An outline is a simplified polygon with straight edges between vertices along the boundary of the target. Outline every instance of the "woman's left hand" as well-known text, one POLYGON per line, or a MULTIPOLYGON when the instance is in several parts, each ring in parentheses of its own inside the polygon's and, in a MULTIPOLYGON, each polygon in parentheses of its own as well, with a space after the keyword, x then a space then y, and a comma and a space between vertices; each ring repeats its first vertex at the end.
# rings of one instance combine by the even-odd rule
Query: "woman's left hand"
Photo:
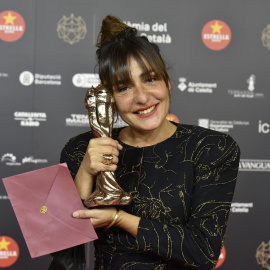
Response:
POLYGON ((94 228, 105 227, 109 226, 114 219, 117 211, 118 210, 114 207, 101 207, 99 208, 88 209, 82 210, 78 210, 73 213, 73 217, 76 218, 80 218, 84 219, 89 218, 94 228))
POLYGON ((128 232, 133 236, 135 237, 137 236, 138 228, 140 220, 140 217, 130 214, 122 210, 119 210, 118 215, 117 217, 117 211, 116 207, 112 206, 104 207, 103 206, 97 208, 81 210, 78 210, 73 213, 73 217, 76 218, 80 218, 84 219, 89 218, 94 228, 107 227, 111 227, 110 225, 116 226, 128 232))

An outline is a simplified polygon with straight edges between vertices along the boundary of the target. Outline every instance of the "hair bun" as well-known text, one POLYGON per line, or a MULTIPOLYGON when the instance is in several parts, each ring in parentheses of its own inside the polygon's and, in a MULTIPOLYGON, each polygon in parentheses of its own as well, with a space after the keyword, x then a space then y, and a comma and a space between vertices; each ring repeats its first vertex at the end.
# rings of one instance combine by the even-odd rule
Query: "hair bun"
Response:
POLYGON ((129 29, 128 27, 125 31, 121 32, 113 37, 112 40, 113 41, 120 42, 131 36, 135 36, 137 34, 137 30, 134 28, 129 27, 129 29))
POLYGON ((108 42, 114 39, 118 40, 120 39, 121 40, 128 36, 135 35, 137 34, 137 30, 128 26, 119 19, 116 17, 109 15, 103 19, 101 29, 98 36, 97 45, 99 47, 108 42))

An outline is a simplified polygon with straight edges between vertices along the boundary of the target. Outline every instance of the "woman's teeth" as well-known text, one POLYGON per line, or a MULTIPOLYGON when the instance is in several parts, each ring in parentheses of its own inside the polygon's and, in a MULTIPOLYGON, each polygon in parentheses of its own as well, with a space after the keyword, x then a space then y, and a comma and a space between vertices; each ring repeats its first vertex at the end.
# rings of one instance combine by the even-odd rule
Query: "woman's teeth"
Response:
POLYGON ((149 113, 155 109, 155 105, 145 110, 139 111, 136 112, 140 115, 149 113))

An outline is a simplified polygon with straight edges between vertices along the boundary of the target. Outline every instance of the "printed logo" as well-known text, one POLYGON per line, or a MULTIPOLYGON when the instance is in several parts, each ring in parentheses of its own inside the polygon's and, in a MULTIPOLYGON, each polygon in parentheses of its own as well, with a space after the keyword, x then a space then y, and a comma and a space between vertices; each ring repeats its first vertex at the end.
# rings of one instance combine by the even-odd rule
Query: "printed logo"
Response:
POLYGON ((258 128, 258 132, 261 133, 266 134, 270 133, 270 124, 268 123, 263 123, 262 120, 259 120, 258 128))
POLYGON ((269 239, 268 243, 262 242, 258 247, 255 255, 258 265, 261 265, 262 267, 267 269, 270 270, 270 241, 269 239))
POLYGON ((236 126, 248 126, 250 122, 246 121, 230 120, 221 120, 203 119, 198 119, 198 125, 202 127, 214 130, 221 132, 225 132, 227 133, 236 126))
POLYGON ((22 164, 35 163, 33 164, 44 163, 48 163, 48 160, 46 159, 37 159, 32 156, 24 157, 22 160, 22 162, 17 162, 16 159, 17 159, 15 155, 11 153, 5 153, 1 158, 1 162, 8 166, 21 166, 22 164))
POLYGON ((22 164, 16 161, 16 156, 15 156, 11 153, 7 153, 5 154, 1 157, 1 162, 4 163, 9 166, 19 166, 22 164))
POLYGON ((19 247, 16 241, 13 239, 7 236, 0 236, 0 267, 8 267, 14 264, 17 260, 19 256, 19 247))
POLYGON ((45 112, 14 112, 14 120, 16 121, 20 121, 20 125, 24 127, 38 127, 40 126, 40 122, 43 122, 47 120, 47 117, 45 112))
POLYGON ((222 246, 221 252, 219 256, 218 262, 215 268, 213 269, 216 269, 220 267, 224 262, 226 258, 226 251, 224 246, 222 246))
POLYGON ((46 159, 36 159, 32 156, 28 156, 30 157, 24 157, 22 160, 22 164, 31 163, 37 164, 40 163, 48 163, 48 160, 46 159))
POLYGON ((20 81, 22 85, 28 86, 32 84, 34 81, 34 77, 32 73, 28 71, 25 71, 21 73, 19 77, 19 81, 20 81))
POLYGON ((93 74, 82 73, 78 74, 75 74, 72 79, 74 86, 84 88, 97 87, 100 83, 99 75, 97 74, 93 74))
POLYGON ((217 83, 211 83, 195 82, 191 81, 187 82, 187 79, 183 77, 180 77, 179 79, 180 83, 178 85, 179 90, 183 92, 183 91, 187 91, 188 93, 211 94, 213 93, 214 89, 218 88, 217 87, 217 83))
POLYGON ((205 24, 202 30, 201 35, 202 40, 206 47, 212 50, 221 50, 227 47, 231 41, 231 31, 229 26, 224 22, 220 20, 212 20, 205 24))
POLYGON ((270 25, 267 25, 262 32, 262 38, 261 36, 262 42, 264 47, 268 48, 270 51, 270 25))
POLYGON ((21 73, 19 77, 19 81, 20 81, 22 85, 27 86, 31 85, 34 81, 34 84, 39 85, 61 85, 61 75, 40 74, 36 73, 35 75, 29 71, 25 71, 21 73))
POLYGON ((136 28, 139 32, 143 32, 139 35, 147 37, 150 42, 157 43, 161 43, 168 44, 172 43, 172 39, 170 35, 168 33, 168 26, 166 22, 163 23, 157 22, 151 25, 147 23, 143 22, 137 23, 132 23, 129 21, 124 21, 124 23, 131 27, 132 27, 136 28), (146 33, 146 32, 150 32, 151 33, 146 33), (151 32, 152 30, 152 34, 151 32))
POLYGON ((178 85, 179 90, 181 91, 185 91, 187 88, 187 86, 185 82, 186 82, 186 78, 179 78, 179 82, 180 82, 178 85))
POLYGON ((22 37, 25 31, 25 22, 22 16, 18 13, 14 11, 8 10, 0 13, 0 39, 7 42, 12 42, 16 41, 22 37))
POLYGON ((173 114, 168 114, 166 117, 167 120, 172 121, 176 123, 180 123, 180 122, 177 116, 173 114))
POLYGON ((83 127, 89 127, 89 119, 87 113, 86 115, 82 114, 71 114, 69 118, 66 118, 66 126, 83 127))
POLYGON ((253 208, 253 202, 245 203, 235 202, 231 204, 230 212, 235 213, 249 213, 249 210, 253 208))
POLYGON ((0 73, 0 78, 8 78, 9 74, 4 72, 2 73, 0 73))
POLYGON ((77 19, 72 13, 69 17, 65 16, 65 15, 58 21, 57 28, 58 37, 64 41, 72 45, 76 43, 85 38, 87 31, 87 26, 85 22, 80 15, 77 19))
POLYGON ((247 79, 248 86, 248 90, 250 91, 254 91, 255 89, 255 82, 256 78, 255 75, 251 74, 253 75, 249 75, 251 76, 247 79))
POLYGON ((239 163, 239 171, 247 171, 266 172, 270 172, 270 160, 263 160, 257 159, 259 160, 245 159, 241 159, 239 163))
POLYGON ((246 81, 247 85, 247 89, 239 90, 233 90, 229 89, 228 92, 228 94, 233 96, 235 98, 264 98, 264 94, 262 93, 255 93, 255 89, 256 77, 254 74, 251 74, 247 79, 246 81))

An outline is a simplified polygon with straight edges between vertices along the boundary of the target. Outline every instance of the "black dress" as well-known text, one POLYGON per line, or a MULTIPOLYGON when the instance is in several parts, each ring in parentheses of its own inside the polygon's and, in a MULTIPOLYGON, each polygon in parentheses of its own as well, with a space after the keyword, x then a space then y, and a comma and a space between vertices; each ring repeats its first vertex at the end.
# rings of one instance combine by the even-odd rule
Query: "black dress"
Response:
MULTIPOLYGON (((115 176, 125 191, 132 191, 133 199, 129 206, 121 206, 122 209, 141 218, 136 238, 120 228, 112 227, 106 231, 101 228, 96 230, 99 238, 95 243, 95 269, 140 269, 213 269, 218 259, 223 243, 237 176, 240 152, 236 142, 228 135, 196 126, 177 124, 177 131, 167 140, 152 146, 141 148, 133 147, 120 142, 124 149, 120 151, 118 167, 115 176)), ((61 162, 66 162, 74 178, 83 159, 89 141, 93 136, 92 132, 87 132, 71 139, 64 148, 61 155, 61 162)), ((114 129, 112 138, 117 139, 121 129, 114 129)))

